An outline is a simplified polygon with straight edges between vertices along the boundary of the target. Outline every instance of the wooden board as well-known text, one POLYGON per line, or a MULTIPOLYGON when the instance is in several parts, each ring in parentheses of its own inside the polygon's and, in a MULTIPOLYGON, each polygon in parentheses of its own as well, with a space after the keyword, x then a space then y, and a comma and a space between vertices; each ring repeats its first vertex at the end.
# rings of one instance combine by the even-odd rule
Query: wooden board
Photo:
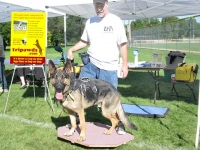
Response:
POLYGON ((69 141, 72 143, 79 144, 88 147, 117 147, 130 141, 134 139, 134 136, 127 132, 126 134, 122 135, 117 134, 117 133, 114 129, 112 133, 113 134, 107 135, 103 134, 105 130, 106 130, 110 127, 106 125, 100 123, 86 122, 86 140, 81 142, 77 141, 77 139, 79 136, 80 132, 80 128, 78 126, 76 130, 76 131, 73 135, 68 137, 63 135, 66 132, 70 129, 65 126, 59 127, 58 130, 57 134, 59 138, 69 141))

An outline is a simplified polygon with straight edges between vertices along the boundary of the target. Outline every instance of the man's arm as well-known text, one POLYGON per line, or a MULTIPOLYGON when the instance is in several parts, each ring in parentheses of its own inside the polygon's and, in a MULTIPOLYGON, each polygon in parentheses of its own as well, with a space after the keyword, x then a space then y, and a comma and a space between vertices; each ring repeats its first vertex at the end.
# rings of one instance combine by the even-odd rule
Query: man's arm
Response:
POLYGON ((120 46, 120 50, 123 62, 121 70, 121 74, 124 76, 121 78, 126 78, 128 74, 128 59, 127 44, 126 43, 122 43, 120 46))
POLYGON ((88 44, 88 42, 81 40, 72 47, 68 50, 68 59, 73 60, 74 59, 73 52, 74 52, 83 48, 87 46, 88 44))

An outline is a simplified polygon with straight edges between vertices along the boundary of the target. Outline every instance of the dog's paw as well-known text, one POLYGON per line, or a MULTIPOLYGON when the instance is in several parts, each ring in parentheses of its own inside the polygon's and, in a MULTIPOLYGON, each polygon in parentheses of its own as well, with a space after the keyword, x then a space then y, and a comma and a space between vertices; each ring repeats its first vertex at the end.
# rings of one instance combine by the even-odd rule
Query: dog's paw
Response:
POLYGON ((109 135, 113 132, 109 130, 107 130, 103 132, 105 133, 103 134, 109 135))
POLYGON ((62 135, 67 136, 72 136, 74 132, 75 131, 70 130, 69 132, 66 132, 62 135))
POLYGON ((85 136, 78 136, 80 137, 76 140, 80 142, 82 141, 85 141, 85 136))

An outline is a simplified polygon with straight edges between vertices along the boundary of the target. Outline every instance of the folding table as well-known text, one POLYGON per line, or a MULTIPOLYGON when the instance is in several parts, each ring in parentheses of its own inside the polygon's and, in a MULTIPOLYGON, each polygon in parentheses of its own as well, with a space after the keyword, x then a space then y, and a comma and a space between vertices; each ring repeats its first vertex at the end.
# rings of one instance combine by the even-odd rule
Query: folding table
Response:
POLYGON ((160 67, 152 67, 148 66, 150 67, 142 67, 144 66, 139 67, 141 66, 137 67, 131 66, 129 65, 128 69, 131 70, 135 70, 148 71, 150 73, 154 80, 155 89, 154 96, 154 105, 156 102, 157 90, 160 98, 161 91, 160 93, 159 80, 159 72, 161 68, 162 70, 164 66, 161 65, 160 67))

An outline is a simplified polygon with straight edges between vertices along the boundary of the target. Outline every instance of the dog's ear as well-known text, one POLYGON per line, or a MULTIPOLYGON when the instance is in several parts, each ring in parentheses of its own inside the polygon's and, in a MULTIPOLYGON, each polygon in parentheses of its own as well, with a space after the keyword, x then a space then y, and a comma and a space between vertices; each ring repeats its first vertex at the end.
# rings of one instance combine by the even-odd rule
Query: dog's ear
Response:
POLYGON ((52 74, 56 69, 54 62, 51 60, 49 60, 48 63, 50 73, 52 74))
POLYGON ((65 65, 64 68, 64 69, 66 72, 66 73, 70 75, 71 71, 71 60, 68 60, 65 65))

